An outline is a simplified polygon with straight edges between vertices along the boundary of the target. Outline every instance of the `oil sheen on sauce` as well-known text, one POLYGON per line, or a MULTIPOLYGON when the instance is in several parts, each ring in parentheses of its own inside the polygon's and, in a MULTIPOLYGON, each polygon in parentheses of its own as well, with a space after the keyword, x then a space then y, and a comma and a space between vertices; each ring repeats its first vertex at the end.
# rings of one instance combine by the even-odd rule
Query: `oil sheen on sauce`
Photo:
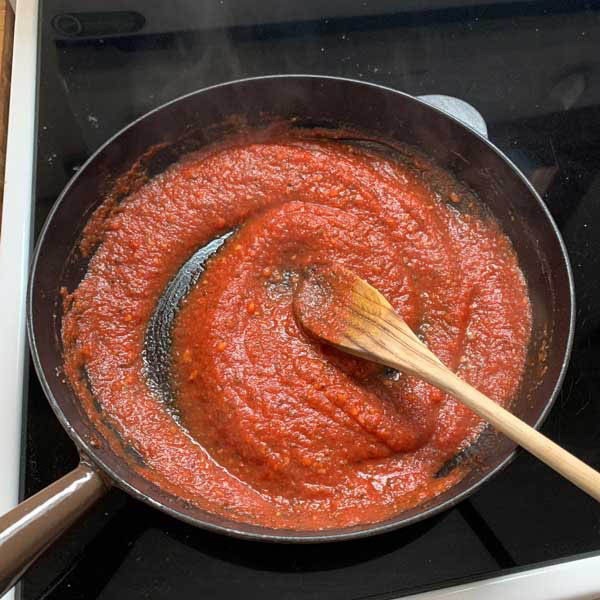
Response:
POLYGON ((377 288, 447 366, 505 407, 517 391, 525 363, 531 327, 527 287, 510 243, 494 221, 479 210, 474 195, 423 158, 392 160, 371 150, 327 140, 306 140, 283 136, 258 142, 240 142, 188 155, 127 197, 104 221, 102 240, 79 287, 67 297, 63 328, 66 374, 93 420, 109 424, 139 459, 130 464, 158 486, 202 508, 236 520, 274 527, 313 530, 381 521, 443 492, 465 475, 462 468, 436 478, 443 465, 478 437, 483 424, 472 412, 425 383, 343 353, 313 339, 297 324, 292 307, 293 291, 302 270, 315 263, 333 262, 348 268, 377 288), (171 375, 176 416, 148 385, 143 359, 145 330, 161 294, 179 268, 198 248, 232 228, 238 228, 211 259, 179 311, 172 330, 171 375))

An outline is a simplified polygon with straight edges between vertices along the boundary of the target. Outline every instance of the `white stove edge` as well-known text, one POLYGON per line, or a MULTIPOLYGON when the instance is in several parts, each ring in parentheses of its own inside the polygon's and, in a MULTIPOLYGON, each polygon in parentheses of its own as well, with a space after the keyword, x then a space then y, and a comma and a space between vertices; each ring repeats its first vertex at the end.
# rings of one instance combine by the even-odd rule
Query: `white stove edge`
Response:
MULTIPOLYGON (((0 515, 12 508, 18 500, 21 441, 21 420, 26 382, 27 347, 25 326, 26 316, 25 302, 31 246, 36 107, 38 0, 18 0, 16 12, 4 196, 0 242, 0 378, 3 383, 4 392, 0 403, 0 470, 2 485, 0 489, 0 515)), ((600 600, 600 556, 590 556, 494 578, 404 597, 404 600, 505 600, 524 598, 531 600, 600 600)), ((14 600, 14 590, 4 595, 4 600, 14 600)))
MULTIPOLYGON (((0 405, 0 514, 5 513, 18 502, 21 441, 21 422, 24 388, 27 384, 27 355, 25 301, 31 245, 31 228, 36 100, 36 81, 38 5, 36 1, 19 0, 16 14, 12 70, 4 195, 0 241, 0 379, 3 389, 0 405)), ((14 599, 14 590, 4 595, 7 600, 14 599)))

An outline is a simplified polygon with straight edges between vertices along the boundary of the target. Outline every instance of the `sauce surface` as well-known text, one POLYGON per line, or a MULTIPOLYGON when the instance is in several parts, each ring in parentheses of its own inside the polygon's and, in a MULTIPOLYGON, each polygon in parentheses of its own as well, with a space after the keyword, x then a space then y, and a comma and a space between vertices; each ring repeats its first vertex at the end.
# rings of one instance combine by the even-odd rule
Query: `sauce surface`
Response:
POLYGON ((65 372, 91 418, 109 423, 136 457, 135 468, 151 481, 197 506, 242 521, 275 527, 313 530, 381 521, 439 494, 465 476, 461 467, 436 478, 444 464, 476 439, 484 426, 478 417, 451 398, 417 380, 341 352, 314 339, 297 323, 291 303, 300 272, 314 263, 333 262, 350 269, 378 289, 445 364, 498 403, 507 406, 518 389, 525 363, 532 321, 526 285, 511 244, 495 222, 480 211, 473 195, 422 157, 393 160, 368 149, 336 142, 281 137, 255 143, 243 142, 188 155, 126 198, 103 222, 101 242, 79 287, 67 298, 63 327, 65 372), (172 332, 171 368, 172 406, 148 386, 144 362, 144 336, 160 295, 182 264, 201 246, 232 228, 238 228, 211 260, 179 310, 172 332))

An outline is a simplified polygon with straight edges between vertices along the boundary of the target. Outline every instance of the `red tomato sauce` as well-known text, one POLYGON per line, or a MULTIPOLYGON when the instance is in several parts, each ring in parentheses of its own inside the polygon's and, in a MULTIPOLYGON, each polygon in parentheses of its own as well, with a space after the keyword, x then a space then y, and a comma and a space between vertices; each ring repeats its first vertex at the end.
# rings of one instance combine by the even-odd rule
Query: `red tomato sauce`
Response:
POLYGON ((104 234, 83 281, 68 298, 63 323, 66 374, 92 418, 108 422, 143 461, 134 467, 150 480, 191 503, 236 520, 275 527, 314 530, 380 521, 417 505, 449 488, 466 474, 462 467, 436 478, 443 465, 477 438, 483 426, 479 418, 450 397, 415 379, 346 354, 316 340, 297 323, 291 302, 300 271, 315 263, 332 262, 348 268, 377 288, 446 365, 501 405, 508 405, 517 391, 525 363, 531 327, 527 287, 510 243, 494 221, 479 210, 473 194, 420 156, 393 161, 373 151, 327 140, 302 140, 286 136, 255 143, 245 142, 188 155, 126 198, 104 223, 104 234), (172 376, 177 419, 147 383, 143 360, 145 329, 163 289, 183 263, 206 242, 234 227, 238 229, 211 260, 178 313, 172 333, 172 376))

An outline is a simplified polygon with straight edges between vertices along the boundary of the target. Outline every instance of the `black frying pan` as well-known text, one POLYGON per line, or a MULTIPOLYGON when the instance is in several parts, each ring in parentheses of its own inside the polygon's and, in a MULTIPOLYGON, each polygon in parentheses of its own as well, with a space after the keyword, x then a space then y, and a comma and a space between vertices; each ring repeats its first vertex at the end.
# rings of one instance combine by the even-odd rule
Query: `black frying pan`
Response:
POLYGON ((117 485, 139 499, 193 525, 244 538, 281 542, 319 542, 345 540, 388 531, 426 518, 459 502, 509 462, 515 451, 515 443, 487 428, 469 454, 470 473, 452 489, 383 523, 322 531, 277 530, 236 522, 189 505, 142 478, 98 435, 60 371, 62 366, 60 287, 74 290, 84 275, 88 260, 77 251, 77 243, 87 219, 103 200, 108 183, 124 172, 154 144, 167 144, 143 165, 150 176, 160 171, 186 152, 216 141, 232 129, 230 117, 242 115, 248 124, 260 128, 273 119, 293 120, 297 127, 351 128, 382 139, 416 145, 477 192, 511 239, 528 283, 534 318, 527 369, 512 411, 529 424, 539 427, 556 397, 569 358, 574 322, 574 293, 570 266, 560 234, 542 200, 515 166, 485 139, 456 120, 410 96, 381 86, 339 78, 303 76, 274 76, 237 81, 201 90, 166 104, 129 125, 100 148, 76 174, 59 197, 43 229, 34 254, 28 298, 28 331, 35 367, 53 410, 81 453, 81 463, 74 471, 19 506, 0 520, 0 595, 22 574, 30 562, 112 485, 117 485))

